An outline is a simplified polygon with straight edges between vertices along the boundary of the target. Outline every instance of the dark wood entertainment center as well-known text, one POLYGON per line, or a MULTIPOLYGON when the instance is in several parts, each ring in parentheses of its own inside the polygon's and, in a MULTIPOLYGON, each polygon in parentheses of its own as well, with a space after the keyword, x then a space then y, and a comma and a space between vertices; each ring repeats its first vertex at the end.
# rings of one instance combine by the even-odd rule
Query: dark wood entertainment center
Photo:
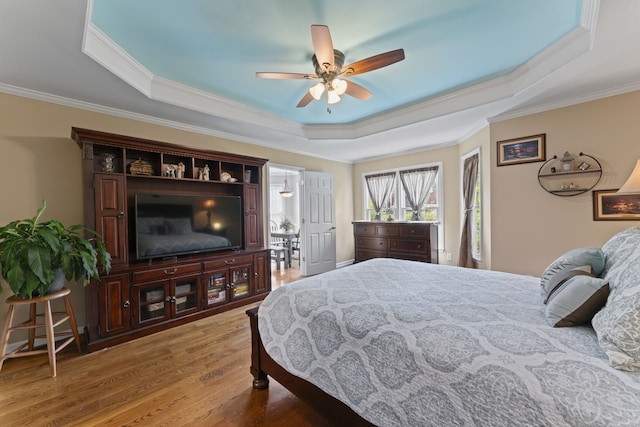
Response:
POLYGON ((87 324, 85 331, 89 351, 94 351, 263 299, 271 291, 270 255, 264 246, 262 195, 262 169, 267 160, 258 158, 205 150, 191 149, 167 143, 72 127, 72 137, 82 149, 84 202, 84 224, 101 234, 112 257, 112 271, 86 287, 87 324), (134 198, 136 193, 161 194, 179 194, 203 196, 238 196, 241 201, 243 217, 243 236, 241 249, 179 255, 165 259, 137 260, 135 246, 134 198))

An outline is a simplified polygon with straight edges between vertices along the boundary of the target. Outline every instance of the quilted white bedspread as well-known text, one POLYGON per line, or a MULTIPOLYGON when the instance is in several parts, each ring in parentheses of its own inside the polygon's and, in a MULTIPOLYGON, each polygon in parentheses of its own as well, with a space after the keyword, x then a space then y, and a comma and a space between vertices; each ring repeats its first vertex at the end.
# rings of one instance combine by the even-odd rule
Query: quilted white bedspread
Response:
POLYGON ((370 422, 383 426, 640 426, 640 374, 612 369, 591 327, 551 328, 545 318, 538 278, 391 259, 374 259, 280 287, 268 296, 259 309, 259 329, 266 350, 271 357, 291 373, 307 380, 345 403, 370 422))

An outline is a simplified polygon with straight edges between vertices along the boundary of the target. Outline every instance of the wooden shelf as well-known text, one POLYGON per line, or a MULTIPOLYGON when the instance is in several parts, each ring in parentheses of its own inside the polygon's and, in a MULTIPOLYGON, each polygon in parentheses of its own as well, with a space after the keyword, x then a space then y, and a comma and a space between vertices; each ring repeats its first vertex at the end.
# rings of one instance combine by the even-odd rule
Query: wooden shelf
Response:
POLYGON ((555 155, 550 159, 543 163, 538 172, 538 180, 541 187, 549 193, 557 196, 564 197, 575 196, 586 192, 594 188, 598 183, 602 176, 603 170, 599 161, 594 157, 585 153, 580 152, 574 162, 580 165, 584 164, 588 169, 584 169, 561 170, 562 161, 555 155), (559 182, 562 180, 570 179, 573 178, 578 182, 559 182), (563 186, 574 186, 574 188, 563 188, 563 186))

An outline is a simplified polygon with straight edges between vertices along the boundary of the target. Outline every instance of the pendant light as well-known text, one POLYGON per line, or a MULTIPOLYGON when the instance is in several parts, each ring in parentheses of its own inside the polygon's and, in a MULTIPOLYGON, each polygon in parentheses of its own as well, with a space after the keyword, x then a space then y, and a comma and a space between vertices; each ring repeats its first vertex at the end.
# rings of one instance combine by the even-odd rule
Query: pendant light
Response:
POLYGON ((293 195, 293 191, 288 187, 287 172, 285 171, 284 189, 278 193, 283 197, 288 198, 292 196, 293 195))

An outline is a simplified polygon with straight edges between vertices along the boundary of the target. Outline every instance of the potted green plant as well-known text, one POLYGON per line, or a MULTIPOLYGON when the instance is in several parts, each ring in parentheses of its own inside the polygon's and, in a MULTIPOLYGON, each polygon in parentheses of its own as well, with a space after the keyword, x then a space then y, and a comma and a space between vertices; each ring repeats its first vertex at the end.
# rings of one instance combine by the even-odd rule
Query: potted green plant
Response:
POLYGON ((294 227, 294 225, 291 221, 291 220, 286 217, 283 217, 279 225, 280 229, 284 230, 286 232, 293 231, 294 227))
POLYGON ((44 295, 49 291, 57 275, 60 289, 64 284, 64 279, 71 281, 82 280, 84 287, 93 279, 98 279, 100 270, 108 273, 111 268, 111 257, 101 236, 81 225, 66 227, 58 220, 38 221, 46 208, 46 200, 33 218, 14 221, 0 228, 0 267, 4 278, 13 292, 21 297, 30 298, 34 295, 44 295), (85 232, 94 236, 87 239, 83 237, 85 232))

